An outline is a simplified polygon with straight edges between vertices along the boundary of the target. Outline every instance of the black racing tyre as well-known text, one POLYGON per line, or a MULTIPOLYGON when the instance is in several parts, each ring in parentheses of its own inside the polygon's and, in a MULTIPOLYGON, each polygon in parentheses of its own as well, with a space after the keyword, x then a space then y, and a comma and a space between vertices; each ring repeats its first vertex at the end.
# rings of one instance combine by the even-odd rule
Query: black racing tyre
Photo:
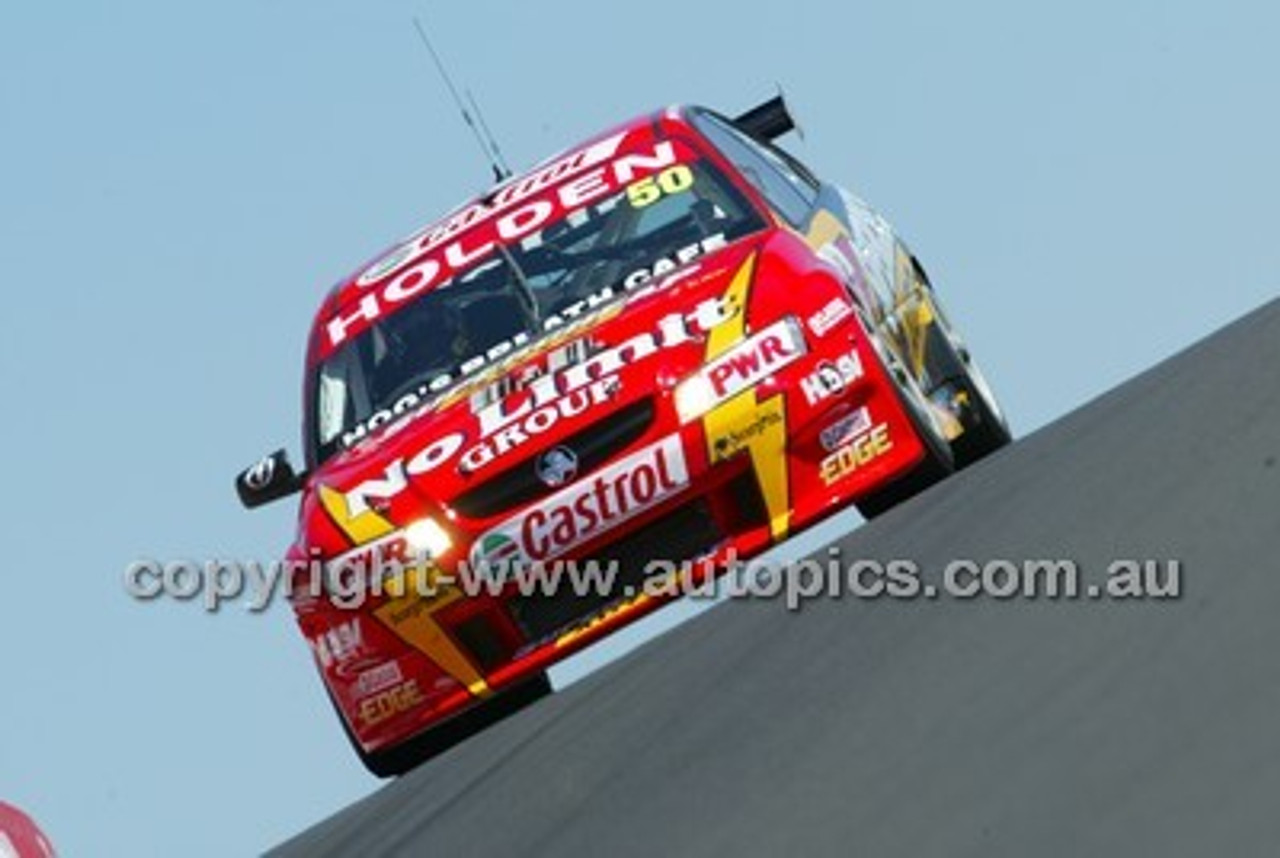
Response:
POLYGON ((928 347, 929 395, 945 389, 949 398, 962 394, 968 404, 959 408, 957 416, 966 430, 950 444, 956 470, 965 468, 1012 442, 1012 434, 1005 417, 983 374, 958 333, 954 329, 919 260, 912 256, 912 262, 920 282, 924 284, 935 318, 929 332, 928 347))
POLYGON ((954 470, 953 454, 950 447, 936 426, 923 396, 915 382, 895 358, 886 354, 886 350, 877 343, 878 349, 890 375, 895 379, 895 391, 926 449, 926 455, 912 470, 889 485, 865 496, 854 503, 864 519, 871 520, 949 476, 954 470))
POLYGON ((379 778, 389 778, 401 775, 523 708, 550 694, 552 690, 549 678, 543 673, 503 691, 442 723, 395 746, 367 753, 359 744, 343 716, 338 712, 339 720, 355 752, 368 771, 379 778))
POLYGON ((947 367, 946 376, 939 386, 945 386, 953 397, 962 393, 967 403, 959 408, 958 417, 965 430, 951 444, 956 470, 964 469, 1012 442, 1012 433, 1002 412, 980 369, 965 346, 936 324, 931 332, 929 347, 933 355, 932 362, 947 367))
POLYGON ((1012 440, 1012 434, 1003 414, 993 402, 990 392, 978 369, 970 360, 966 360, 969 370, 962 383, 970 396, 970 405, 964 423, 967 430, 953 442, 952 447, 957 468, 964 468, 1008 445, 1012 440))

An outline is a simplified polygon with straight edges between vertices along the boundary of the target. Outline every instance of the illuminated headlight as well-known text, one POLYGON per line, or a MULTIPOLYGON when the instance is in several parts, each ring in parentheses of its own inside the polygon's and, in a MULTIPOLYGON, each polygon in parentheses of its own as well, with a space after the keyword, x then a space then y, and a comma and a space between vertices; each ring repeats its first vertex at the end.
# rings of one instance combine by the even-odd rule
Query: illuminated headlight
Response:
POLYGON ((451 547, 452 542, 447 532, 436 522, 428 517, 414 522, 406 527, 404 534, 407 546, 414 555, 423 554, 432 558, 440 557, 451 547))
POLYGON ((711 382, 704 374, 697 374, 686 379, 677 386, 674 392, 675 407, 681 423, 686 424, 697 420, 713 408, 720 401, 711 382))

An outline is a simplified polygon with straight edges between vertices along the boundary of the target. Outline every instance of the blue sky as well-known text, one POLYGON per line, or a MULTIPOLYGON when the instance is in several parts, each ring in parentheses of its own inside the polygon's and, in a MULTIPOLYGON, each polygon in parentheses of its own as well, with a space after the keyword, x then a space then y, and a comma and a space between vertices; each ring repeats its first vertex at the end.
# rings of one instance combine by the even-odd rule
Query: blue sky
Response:
MULTIPOLYGON (((210 617, 194 605, 134 603, 121 588, 124 566, 141 558, 275 558, 290 539, 293 511, 287 502, 250 515, 234 503, 230 477, 259 454, 286 442, 297 450, 302 345, 315 305, 329 285, 397 238, 483 188, 488 173, 414 36, 409 19, 423 14, 455 75, 478 95, 511 163, 525 166, 622 118, 678 100, 736 111, 786 86, 808 134, 793 150, 817 169, 871 199, 913 243, 1024 435, 1276 295, 1276 225, 1280 11, 1266 2, 1074 2, 1048 10, 1017 2, 787 3, 714 12, 666 0, 617 7, 550 0, 534 4, 228 2, 197 7, 157 2, 7 3, 0 12, 0 266, 5 307, 0 358, 3 547, 0 599, 0 797, 33 812, 65 854, 244 854, 260 851, 377 787, 348 750, 285 605, 258 616, 234 607, 210 617)), ((621 650, 615 641, 559 673, 567 681, 621 650)), ((626 639, 632 642, 690 612, 680 607, 626 639)))

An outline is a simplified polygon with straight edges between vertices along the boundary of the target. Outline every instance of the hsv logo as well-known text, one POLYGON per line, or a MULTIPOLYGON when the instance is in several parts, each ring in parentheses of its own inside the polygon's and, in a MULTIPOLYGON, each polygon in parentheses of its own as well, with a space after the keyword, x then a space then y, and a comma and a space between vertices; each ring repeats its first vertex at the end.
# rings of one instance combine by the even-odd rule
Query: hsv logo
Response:
POLYGON ((632 518, 675 494, 688 484, 688 472, 679 435, 672 435, 631 455, 596 473, 591 479, 581 480, 486 533, 477 540, 470 557, 473 568, 482 569, 488 564, 504 562, 548 561, 632 518))
POLYGON ((352 618, 318 635, 313 642, 313 648, 318 659, 324 667, 348 663, 364 652, 364 638, 359 618, 352 618))
POLYGON ((822 361, 811 374, 801 380, 801 389, 808 404, 815 405, 827 399, 840 395, 851 384, 863 376, 864 372, 859 354, 856 349, 838 357, 834 363, 822 361))

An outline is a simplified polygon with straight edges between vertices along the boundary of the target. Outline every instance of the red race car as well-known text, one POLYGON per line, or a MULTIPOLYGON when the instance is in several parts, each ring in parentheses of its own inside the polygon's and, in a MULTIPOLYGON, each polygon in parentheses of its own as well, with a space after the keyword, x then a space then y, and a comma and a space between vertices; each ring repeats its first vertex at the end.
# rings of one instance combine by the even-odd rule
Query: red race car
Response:
POLYGON ((824 182, 773 141, 795 127, 779 97, 733 119, 696 106, 671 108, 618 127, 509 180, 403 241, 332 290, 318 314, 309 343, 305 377, 304 472, 296 473, 281 450, 240 474, 236 488, 247 507, 301 491, 291 601, 330 695, 362 761, 377 775, 396 774, 548 690, 545 668, 723 569, 729 557, 750 557, 852 503, 869 518, 1009 441, 1009 431, 996 401, 942 310, 920 264, 882 219, 855 196, 824 182), (594 565, 608 580, 554 575, 594 565))

